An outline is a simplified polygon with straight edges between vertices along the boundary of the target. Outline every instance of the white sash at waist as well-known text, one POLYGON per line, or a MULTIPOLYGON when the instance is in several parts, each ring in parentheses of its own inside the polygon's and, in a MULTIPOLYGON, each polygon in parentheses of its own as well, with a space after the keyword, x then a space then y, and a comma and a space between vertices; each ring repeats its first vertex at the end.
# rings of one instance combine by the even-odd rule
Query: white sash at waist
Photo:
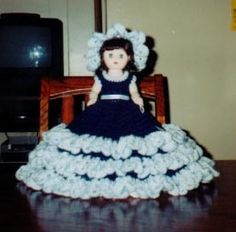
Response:
POLYGON ((101 95, 100 98, 102 100, 130 100, 130 97, 126 95, 118 94, 104 94, 106 95, 101 95))

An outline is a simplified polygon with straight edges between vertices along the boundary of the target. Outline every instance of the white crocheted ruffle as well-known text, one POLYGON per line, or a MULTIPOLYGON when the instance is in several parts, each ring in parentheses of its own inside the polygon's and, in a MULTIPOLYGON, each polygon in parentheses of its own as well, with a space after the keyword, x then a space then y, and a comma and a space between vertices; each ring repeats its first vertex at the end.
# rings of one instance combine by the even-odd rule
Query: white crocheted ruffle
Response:
POLYGON ((137 151, 141 155, 147 156, 151 156, 157 153, 159 149, 165 152, 176 152, 176 148, 181 157, 181 153, 191 154, 194 157, 198 157, 202 152, 195 142, 195 141, 186 136, 185 132, 182 131, 179 127, 172 124, 170 125, 167 124, 163 126, 165 130, 153 132, 143 138, 132 135, 122 137, 117 141, 109 138, 99 137, 87 134, 79 135, 73 133, 68 129, 67 129, 65 124, 61 124, 48 131, 43 134, 43 140, 51 145, 57 146, 59 148, 70 152, 73 154, 85 153, 86 154, 93 152, 94 153, 103 153, 104 156, 111 157, 115 159, 125 159, 132 155, 133 151, 137 151))
POLYGON ((52 193, 68 197, 75 198, 87 199, 95 197, 114 198, 120 199, 129 197, 146 198, 157 198, 160 194, 162 190, 172 195, 184 195, 189 191, 198 187, 200 182, 207 183, 212 180, 214 176, 217 176, 217 172, 212 168, 212 165, 207 158, 203 157, 197 162, 193 162, 182 169, 172 177, 167 176, 163 174, 156 175, 152 175, 143 180, 132 178, 129 176, 117 177, 115 181, 110 180, 106 178, 93 179, 88 181, 81 177, 73 174, 67 177, 64 176, 58 173, 53 169, 34 168, 29 165, 23 166, 18 170, 16 175, 17 179, 24 182, 29 187, 36 190, 41 190, 47 193, 52 193))
POLYGON ((202 156, 202 149, 178 127, 172 124, 164 125, 165 131, 158 131, 151 134, 144 138, 140 138, 136 141, 137 137, 133 136, 131 140, 124 137, 119 141, 111 141, 106 138, 99 138, 99 144, 94 137, 89 143, 84 141, 89 140, 89 135, 84 136, 75 135, 65 128, 63 123, 44 134, 44 139, 30 154, 28 164, 20 168, 16 174, 17 179, 22 181, 28 186, 36 190, 41 190, 47 193, 52 193, 69 197, 87 199, 92 197, 119 198, 125 198, 129 196, 143 198, 157 198, 162 190, 174 195, 181 195, 185 194, 190 190, 198 187, 201 182, 206 183, 210 182, 215 176, 218 176, 218 172, 213 169, 214 161, 202 156), (96 157, 92 157, 88 152, 103 152, 107 157, 106 161, 96 157), (115 181, 109 180, 106 176, 116 173, 117 177, 115 181), (132 149, 138 151, 143 157, 132 156, 132 149), (177 170, 175 174, 171 176, 166 175, 168 170, 177 170), (133 172, 137 174, 137 178, 132 178, 126 173, 133 172), (131 150, 124 155, 118 155, 118 152, 127 151, 127 147, 131 150), (159 149, 166 150, 166 154, 158 153, 159 149), (95 143, 96 150, 89 148, 95 143), (85 174, 90 180, 84 179, 85 174), (167 146, 166 142, 173 145, 167 146), (70 152, 74 150, 74 155, 70 152))

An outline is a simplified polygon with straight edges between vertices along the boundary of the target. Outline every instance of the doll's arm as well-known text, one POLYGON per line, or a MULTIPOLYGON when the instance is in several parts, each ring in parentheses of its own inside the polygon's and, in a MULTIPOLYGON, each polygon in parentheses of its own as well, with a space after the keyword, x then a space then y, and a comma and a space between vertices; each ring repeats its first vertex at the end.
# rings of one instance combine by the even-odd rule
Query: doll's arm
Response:
POLYGON ((144 105, 143 100, 138 91, 138 88, 136 84, 136 80, 137 80, 136 76, 134 76, 129 86, 129 90, 131 95, 131 98, 135 104, 139 105, 141 112, 144 112, 144 105))
POLYGON ((95 81, 92 87, 91 91, 89 95, 89 101, 87 102, 87 106, 91 105, 96 103, 97 99, 102 87, 100 80, 96 77, 95 78, 94 77, 95 81))

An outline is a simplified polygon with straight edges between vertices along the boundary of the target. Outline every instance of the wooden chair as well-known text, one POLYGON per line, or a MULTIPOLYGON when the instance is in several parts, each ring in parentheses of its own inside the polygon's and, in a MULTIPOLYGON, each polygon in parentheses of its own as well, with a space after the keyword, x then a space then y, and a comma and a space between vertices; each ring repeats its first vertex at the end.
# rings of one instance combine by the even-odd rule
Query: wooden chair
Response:
MULTIPOLYGON (((67 124, 71 122, 74 116, 73 112, 74 102, 74 95, 80 95, 84 96, 85 102, 87 101, 91 88, 93 84, 93 76, 71 76, 69 77, 65 77, 61 80, 57 80, 48 78, 42 78, 41 83, 40 106, 40 127, 39 129, 40 137, 42 132, 49 130, 49 101, 55 99, 62 98, 61 115, 62 122, 67 124)), ((143 97, 155 102, 155 114, 156 120, 162 123, 168 122, 169 118, 168 88, 167 82, 167 78, 160 74, 154 74, 156 75, 145 77, 143 78, 139 85, 141 93, 143 97)))

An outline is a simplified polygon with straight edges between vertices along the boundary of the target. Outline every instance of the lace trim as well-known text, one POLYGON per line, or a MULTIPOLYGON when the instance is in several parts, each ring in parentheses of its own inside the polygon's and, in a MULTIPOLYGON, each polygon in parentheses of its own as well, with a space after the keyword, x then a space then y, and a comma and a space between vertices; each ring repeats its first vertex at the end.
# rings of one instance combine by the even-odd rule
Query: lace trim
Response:
POLYGON ((105 71, 102 72, 104 79, 108 80, 106 81, 116 82, 120 82, 124 81, 128 78, 129 74, 128 71, 125 71, 121 77, 112 77, 105 71))

